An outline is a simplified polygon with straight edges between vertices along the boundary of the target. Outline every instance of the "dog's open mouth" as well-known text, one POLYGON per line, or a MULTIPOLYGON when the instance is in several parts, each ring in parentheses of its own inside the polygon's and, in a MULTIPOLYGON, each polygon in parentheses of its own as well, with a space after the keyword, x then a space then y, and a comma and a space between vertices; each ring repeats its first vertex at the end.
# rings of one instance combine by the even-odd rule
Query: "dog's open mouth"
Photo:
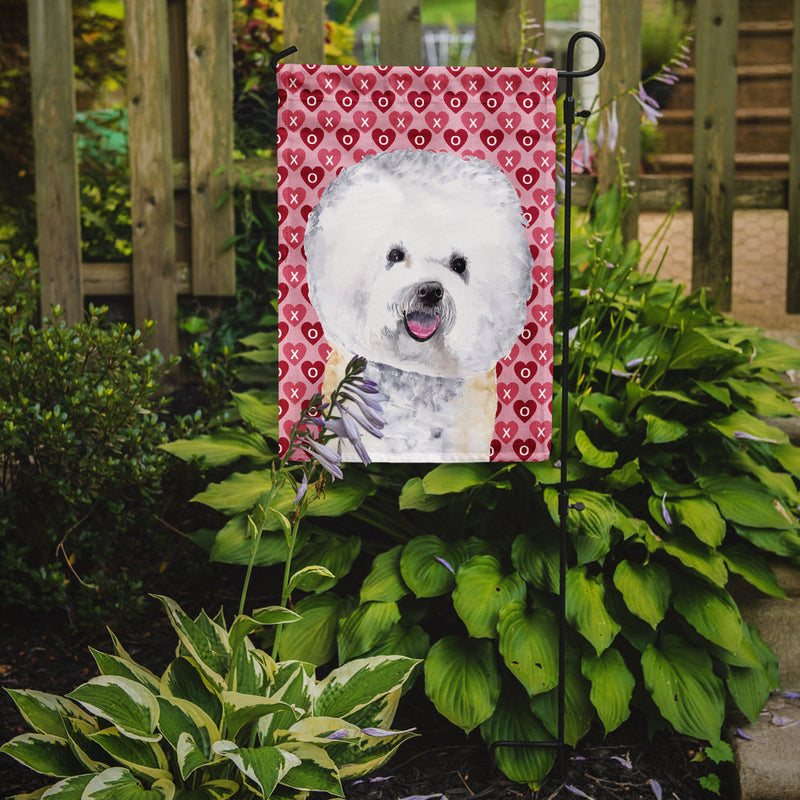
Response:
POLYGON ((435 334, 439 326, 440 318, 438 314, 434 314, 417 311, 413 311, 404 313, 404 321, 406 329, 410 336, 417 341, 423 342, 428 340, 435 334))

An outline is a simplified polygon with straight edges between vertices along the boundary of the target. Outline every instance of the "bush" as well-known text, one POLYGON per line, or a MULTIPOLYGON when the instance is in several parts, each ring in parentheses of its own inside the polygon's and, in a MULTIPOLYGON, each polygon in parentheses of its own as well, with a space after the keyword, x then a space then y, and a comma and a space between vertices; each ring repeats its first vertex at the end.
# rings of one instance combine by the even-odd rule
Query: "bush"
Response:
POLYGON ((54 307, 54 319, 34 328, 38 304, 32 259, 0 258, 0 427, 0 493, 2 497, 0 554, 4 567, 0 581, 0 605, 46 610, 75 604, 75 613, 124 601, 125 573, 113 573, 115 562, 109 558, 129 536, 145 531, 159 493, 165 458, 156 446, 165 440, 165 426, 158 416, 163 402, 155 399, 166 363, 161 354, 146 347, 148 335, 121 325, 104 327, 104 309, 91 308, 84 322, 68 327, 54 307), (93 587, 94 592, 74 592, 77 582, 93 587))

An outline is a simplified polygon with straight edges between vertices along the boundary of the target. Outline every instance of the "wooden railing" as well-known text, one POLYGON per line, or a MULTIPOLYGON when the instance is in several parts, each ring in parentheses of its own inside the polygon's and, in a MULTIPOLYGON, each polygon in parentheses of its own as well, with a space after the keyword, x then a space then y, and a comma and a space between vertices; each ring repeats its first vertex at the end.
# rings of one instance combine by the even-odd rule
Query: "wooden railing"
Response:
MULTIPOLYGON (((234 252, 224 246, 234 232, 231 190, 241 175, 251 190, 276 191, 276 162, 251 159, 233 165, 231 0, 126 0, 126 16, 133 236, 132 264, 81 264, 77 161, 75 149, 70 0, 30 0, 30 43, 33 86, 40 266, 44 309, 57 302, 65 309, 68 321, 81 318, 85 295, 133 295, 136 322, 149 318, 158 321, 156 345, 165 352, 177 351, 176 295, 219 296, 234 293, 234 252)), ((636 236, 639 210, 667 210, 679 203, 694 214, 693 283, 723 290, 723 307, 730 304, 734 208, 789 209, 789 252, 786 308, 791 313, 800 313, 800 3, 795 3, 789 179, 735 179, 733 134, 736 120, 736 46, 738 3, 731 0, 697 0, 694 160, 693 177, 643 176, 628 166, 626 177, 636 185, 637 197, 625 223, 626 236, 636 236)), ((600 76, 600 105, 640 81, 641 0, 602 0, 601 32, 609 55, 600 76)), ((484 66, 516 64, 521 13, 543 19, 545 0, 476 0, 476 61, 484 66)), ((414 65, 422 62, 420 0, 380 0, 381 63, 414 65)), ((622 96, 618 104, 620 134, 614 150, 599 153, 597 176, 578 177, 572 199, 585 204, 597 184, 604 189, 618 174, 618 161, 639 165, 639 109, 632 97, 622 96)), ((323 60, 324 0, 285 0, 285 40, 299 47, 296 60, 317 64, 323 60)))

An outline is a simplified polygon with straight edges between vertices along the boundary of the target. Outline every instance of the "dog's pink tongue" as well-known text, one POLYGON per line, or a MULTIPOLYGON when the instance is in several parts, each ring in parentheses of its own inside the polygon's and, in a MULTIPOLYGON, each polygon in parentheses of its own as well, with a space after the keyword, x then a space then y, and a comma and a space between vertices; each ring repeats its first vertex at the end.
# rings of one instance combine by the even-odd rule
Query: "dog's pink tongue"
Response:
POLYGON ((421 340, 429 339, 436 332, 439 322, 439 316, 412 312, 406 316, 406 324, 409 331, 413 336, 421 340))

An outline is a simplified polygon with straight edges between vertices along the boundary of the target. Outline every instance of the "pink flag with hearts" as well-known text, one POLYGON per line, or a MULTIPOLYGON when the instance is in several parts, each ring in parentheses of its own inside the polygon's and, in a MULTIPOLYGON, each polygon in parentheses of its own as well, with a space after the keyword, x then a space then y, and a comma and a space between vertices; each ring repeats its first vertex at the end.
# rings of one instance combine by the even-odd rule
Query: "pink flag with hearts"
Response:
MULTIPOLYGON (((316 393, 330 394, 353 356, 366 358, 365 376, 379 385, 385 421, 382 439, 365 433, 363 442, 373 462, 541 461, 549 458, 552 414, 553 312, 552 297, 556 151, 555 70, 526 68, 314 66, 281 64, 278 68, 279 366, 280 437, 282 453, 305 404, 316 393)), ((345 461, 357 458, 345 450, 345 461)))

